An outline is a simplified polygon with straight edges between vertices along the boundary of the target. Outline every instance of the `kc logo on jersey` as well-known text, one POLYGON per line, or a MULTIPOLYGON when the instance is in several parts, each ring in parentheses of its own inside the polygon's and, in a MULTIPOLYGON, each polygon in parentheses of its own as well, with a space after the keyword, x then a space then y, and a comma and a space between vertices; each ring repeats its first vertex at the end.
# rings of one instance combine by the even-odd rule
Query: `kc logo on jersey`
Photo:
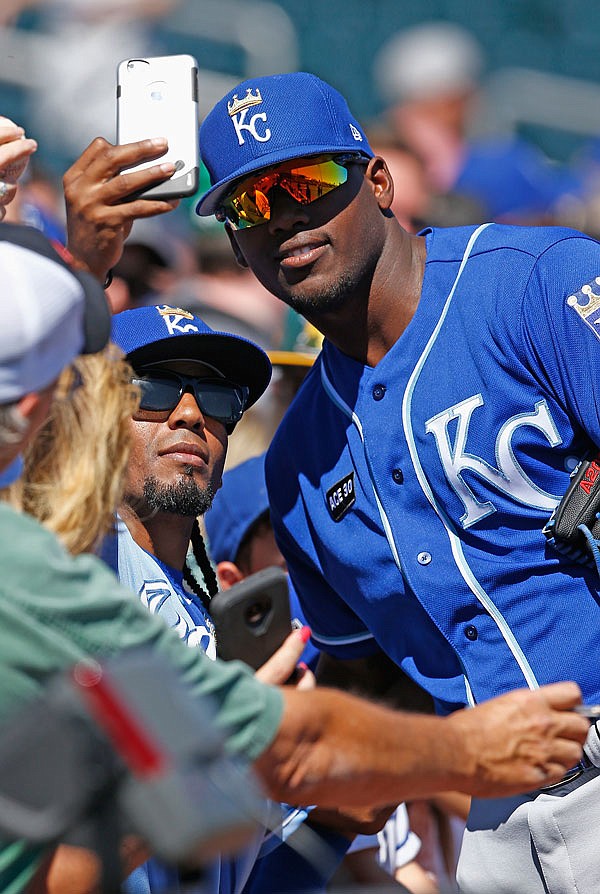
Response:
POLYGON ((326 500, 328 509, 334 521, 338 522, 356 501, 354 482, 354 470, 342 479, 333 485, 326 493, 326 500))
POLYGON ((253 93, 252 88, 248 88, 245 96, 239 99, 236 93, 231 100, 227 103, 228 113, 232 120, 240 146, 244 145, 244 132, 246 132, 259 142, 267 142, 271 137, 271 130, 265 126, 267 119, 267 112, 256 112, 249 117, 250 108, 263 103, 259 88, 253 93))
POLYGON ((600 339, 600 275, 588 283, 584 285, 574 294, 570 295, 567 299, 567 305, 572 308, 589 327, 595 333, 596 337, 600 339))

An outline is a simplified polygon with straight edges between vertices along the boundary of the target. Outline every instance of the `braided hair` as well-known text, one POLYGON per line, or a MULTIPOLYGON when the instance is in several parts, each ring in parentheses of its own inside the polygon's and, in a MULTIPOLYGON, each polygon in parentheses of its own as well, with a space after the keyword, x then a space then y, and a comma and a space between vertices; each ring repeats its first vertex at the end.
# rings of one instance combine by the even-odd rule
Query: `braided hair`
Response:
POLYGON ((185 583, 192 593, 198 597, 210 615, 210 602, 219 589, 216 574, 209 559, 205 543, 200 530, 198 519, 194 519, 190 543, 194 559, 206 585, 206 589, 201 585, 189 564, 187 559, 184 565, 183 578, 185 583))

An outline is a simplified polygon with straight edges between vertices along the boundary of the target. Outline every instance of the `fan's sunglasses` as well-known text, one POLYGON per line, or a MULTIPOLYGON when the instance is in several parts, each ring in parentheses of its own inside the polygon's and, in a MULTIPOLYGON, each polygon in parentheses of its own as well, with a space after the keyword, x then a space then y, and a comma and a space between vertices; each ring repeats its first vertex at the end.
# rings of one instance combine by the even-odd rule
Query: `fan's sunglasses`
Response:
POLYGON ((241 182, 225 200, 216 213, 217 220, 227 221, 234 231, 263 224, 270 220, 271 215, 270 192, 276 187, 283 189, 297 202, 303 205, 308 205, 347 182, 348 175, 347 164, 359 162, 368 163, 366 156, 345 154, 336 156, 319 157, 300 164, 295 160, 265 171, 259 176, 255 175, 241 182))
POLYGON ((178 404, 185 392, 191 391, 202 414, 222 423, 230 433, 243 414, 248 398, 248 388, 231 382, 225 379, 209 379, 193 377, 171 372, 149 373, 132 378, 133 384, 140 389, 140 400, 138 416, 150 413, 171 412, 178 404))

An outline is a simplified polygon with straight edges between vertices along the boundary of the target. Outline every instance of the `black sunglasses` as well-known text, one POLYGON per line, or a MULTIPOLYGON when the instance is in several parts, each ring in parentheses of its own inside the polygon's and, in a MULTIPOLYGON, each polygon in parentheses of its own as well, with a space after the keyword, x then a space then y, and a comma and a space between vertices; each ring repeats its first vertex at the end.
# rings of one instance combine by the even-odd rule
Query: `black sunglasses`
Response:
POLYGON ((141 396, 139 410, 149 412, 170 412, 176 407, 186 391, 192 392, 202 414, 224 424, 229 434, 241 418, 247 403, 249 391, 247 387, 236 384, 225 379, 210 379, 193 377, 167 371, 158 373, 150 372, 133 378, 131 382, 140 388, 141 396))

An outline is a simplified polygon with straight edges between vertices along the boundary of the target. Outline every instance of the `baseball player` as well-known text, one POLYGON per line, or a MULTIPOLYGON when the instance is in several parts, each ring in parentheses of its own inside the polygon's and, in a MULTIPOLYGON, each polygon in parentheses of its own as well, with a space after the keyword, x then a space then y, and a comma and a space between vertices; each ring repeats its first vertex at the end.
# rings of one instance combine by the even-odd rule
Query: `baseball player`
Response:
MULTIPOLYGON (((570 229, 484 225, 406 233, 390 212, 394 186, 383 158, 373 155, 364 132, 337 91, 309 73, 292 73, 246 80, 220 100, 202 123, 201 152, 213 185, 199 200, 198 213, 222 219, 239 262, 250 267, 265 286, 325 334, 323 349, 281 425, 267 457, 267 476, 274 529, 317 645, 325 654, 323 679, 363 682, 391 662, 431 695, 438 712, 446 713, 516 688, 574 678, 588 703, 600 701, 597 647, 600 640, 600 583, 597 572, 557 551, 542 533, 578 460, 600 441, 600 247, 596 241, 570 229)), ((463 894, 596 892, 600 885, 600 861, 594 839, 600 814, 600 737, 592 724, 582 760, 557 785, 505 800, 474 800, 458 871, 463 894)))

